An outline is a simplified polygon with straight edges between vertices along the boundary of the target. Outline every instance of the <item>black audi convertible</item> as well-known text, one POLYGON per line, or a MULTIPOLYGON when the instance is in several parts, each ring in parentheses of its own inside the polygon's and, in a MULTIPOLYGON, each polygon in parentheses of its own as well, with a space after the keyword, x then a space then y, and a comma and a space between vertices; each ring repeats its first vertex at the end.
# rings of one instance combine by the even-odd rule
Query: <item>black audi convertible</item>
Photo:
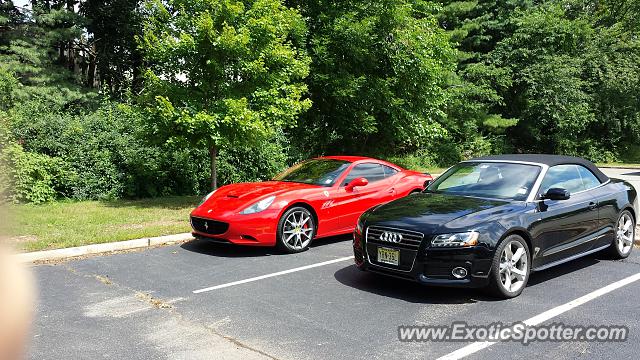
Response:
POLYGON ((609 178, 592 163, 582 158, 550 155, 504 155, 484 157, 462 162, 452 167, 430 184, 424 191, 370 209, 360 217, 355 230, 353 245, 356 265, 362 270, 408 279, 432 285, 475 287, 485 287, 498 297, 508 298, 519 295, 526 285, 531 272, 542 270, 599 251, 605 251, 615 258, 626 258, 632 252, 635 226, 639 210, 637 192, 629 182, 609 178))

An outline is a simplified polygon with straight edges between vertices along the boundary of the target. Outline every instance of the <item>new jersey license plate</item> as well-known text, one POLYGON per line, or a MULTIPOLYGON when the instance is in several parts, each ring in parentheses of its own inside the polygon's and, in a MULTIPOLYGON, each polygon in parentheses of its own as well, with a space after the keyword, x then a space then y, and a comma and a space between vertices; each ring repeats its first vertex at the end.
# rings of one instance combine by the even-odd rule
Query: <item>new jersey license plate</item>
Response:
POLYGON ((400 250, 386 248, 382 247, 378 247, 378 254, 377 258, 378 262, 393 265, 398 267, 399 261, 400 250))

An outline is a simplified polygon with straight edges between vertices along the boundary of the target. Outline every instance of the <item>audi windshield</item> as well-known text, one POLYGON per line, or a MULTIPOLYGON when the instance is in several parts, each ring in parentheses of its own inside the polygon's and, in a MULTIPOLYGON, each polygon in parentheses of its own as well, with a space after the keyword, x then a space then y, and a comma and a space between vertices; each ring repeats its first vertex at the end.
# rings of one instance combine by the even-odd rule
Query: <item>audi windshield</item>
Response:
POLYGON ((522 201, 526 200, 541 170, 541 166, 524 164, 492 162, 464 162, 452 167, 427 188, 428 192, 487 198, 522 201))

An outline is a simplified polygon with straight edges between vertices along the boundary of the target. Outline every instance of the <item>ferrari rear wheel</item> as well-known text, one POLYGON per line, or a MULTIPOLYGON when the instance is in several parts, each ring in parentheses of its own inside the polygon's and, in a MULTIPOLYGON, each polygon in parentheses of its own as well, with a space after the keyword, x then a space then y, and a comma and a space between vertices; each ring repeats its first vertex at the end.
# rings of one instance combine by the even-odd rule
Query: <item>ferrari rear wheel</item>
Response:
POLYGON ((316 225, 313 216, 309 210, 303 207, 293 207, 285 212, 280 219, 278 227, 278 234, 277 245, 283 250, 289 253, 295 253, 307 250, 316 233, 316 225))

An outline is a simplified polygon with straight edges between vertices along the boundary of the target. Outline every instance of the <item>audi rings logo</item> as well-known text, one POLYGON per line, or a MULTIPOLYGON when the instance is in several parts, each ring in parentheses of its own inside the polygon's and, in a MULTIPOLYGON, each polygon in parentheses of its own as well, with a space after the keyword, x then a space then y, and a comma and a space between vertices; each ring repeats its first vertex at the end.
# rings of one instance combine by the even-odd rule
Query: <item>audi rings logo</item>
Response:
POLYGON ((402 235, 398 233, 384 231, 380 236, 379 239, 382 241, 394 243, 399 243, 402 241, 403 237, 402 235))

